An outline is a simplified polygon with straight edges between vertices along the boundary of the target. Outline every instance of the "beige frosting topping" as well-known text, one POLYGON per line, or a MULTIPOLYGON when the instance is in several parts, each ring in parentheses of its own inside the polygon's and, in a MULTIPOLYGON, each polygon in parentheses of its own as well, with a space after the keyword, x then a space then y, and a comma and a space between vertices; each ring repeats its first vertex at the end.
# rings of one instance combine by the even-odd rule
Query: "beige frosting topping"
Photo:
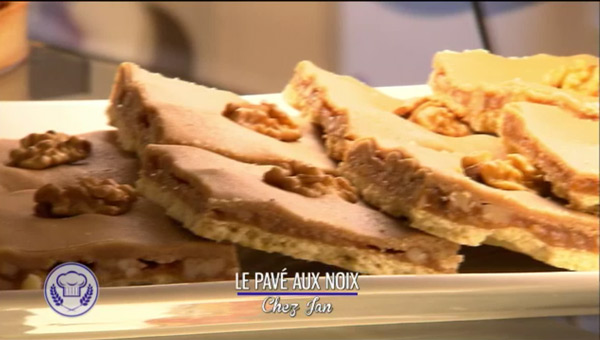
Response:
POLYGON ((501 83, 517 79, 521 81, 539 84, 547 84, 548 72, 579 63, 587 65, 598 65, 598 58, 590 55, 578 55, 567 57, 561 57, 544 54, 518 58, 514 57, 509 58, 492 54, 484 50, 472 50, 462 52, 444 51, 436 53, 433 60, 433 66, 437 72, 442 72, 458 82, 475 85, 479 83, 501 83))

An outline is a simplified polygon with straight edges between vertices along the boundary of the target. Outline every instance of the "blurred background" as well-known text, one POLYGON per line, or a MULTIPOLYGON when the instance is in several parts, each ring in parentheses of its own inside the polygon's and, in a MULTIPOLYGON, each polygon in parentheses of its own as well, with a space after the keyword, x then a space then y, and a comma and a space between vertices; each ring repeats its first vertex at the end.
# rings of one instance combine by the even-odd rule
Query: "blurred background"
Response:
MULTIPOLYGON (((421 84, 427 80, 433 53, 445 49, 458 50, 484 48, 505 56, 520 56, 541 53, 564 55, 583 53, 598 55, 599 43, 599 2, 358 2, 328 3, 204 2, 200 3, 163 1, 149 3, 127 2, 38 2, 29 4, 28 27, 30 39, 90 59, 108 62, 134 61, 154 71, 242 93, 279 92, 291 75, 294 64, 306 58, 333 72, 349 74, 375 86, 421 84)), ((100 88, 113 78, 96 72, 100 88)), ((74 82, 66 73, 52 78, 64 78, 65 83, 74 82)), ((88 67, 85 72, 94 73, 88 67)), ((29 90, 36 85, 28 84, 29 90)))

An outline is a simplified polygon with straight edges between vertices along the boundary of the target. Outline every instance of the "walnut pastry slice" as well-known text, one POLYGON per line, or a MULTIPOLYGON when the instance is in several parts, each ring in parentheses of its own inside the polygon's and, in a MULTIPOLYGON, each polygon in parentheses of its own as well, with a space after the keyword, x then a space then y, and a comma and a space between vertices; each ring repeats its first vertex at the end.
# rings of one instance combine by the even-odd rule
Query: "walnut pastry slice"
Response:
POLYGON ((322 69, 308 61, 302 61, 296 67, 293 76, 283 91, 283 95, 287 102, 322 128, 327 152, 332 159, 342 160, 347 149, 354 141, 381 134, 388 143, 414 143, 439 150, 460 150, 467 153, 479 150, 489 150, 494 154, 504 151, 498 138, 484 135, 473 135, 454 117, 433 117, 427 111, 441 109, 452 116, 451 111, 434 98, 428 97, 401 99, 389 96, 351 77, 337 75, 322 69))
POLYGON ((342 160, 339 170, 356 188, 362 198, 370 204, 393 216, 409 218, 412 227, 457 243, 474 246, 485 244, 495 245, 526 254, 553 266, 575 270, 598 270, 598 217, 570 209, 561 202, 541 195, 537 187, 547 180, 539 167, 529 161, 525 155, 511 155, 514 151, 506 149, 501 138, 488 135, 470 135, 462 137, 441 136, 393 112, 398 110, 392 105, 384 107, 373 99, 384 95, 354 79, 325 71, 308 62, 301 62, 284 92, 289 103, 309 115, 322 126, 327 138, 336 142, 329 144, 332 156, 342 160), (474 160, 468 158, 485 154, 479 166, 471 167, 474 160))
POLYGON ((504 105, 511 102, 529 102, 557 106, 579 118, 598 120, 599 115, 598 94, 598 72, 599 58, 591 55, 577 55, 564 57, 541 54, 519 58, 515 57, 508 58, 492 54, 484 50, 468 50, 463 52, 445 51, 436 53, 433 59, 429 83, 435 95, 467 122, 474 131, 499 134, 501 119, 501 110, 504 105))
POLYGON ((121 146, 126 150, 141 153, 147 144, 163 144, 188 145, 212 151, 240 161, 261 164, 283 164, 293 160, 300 160, 305 163, 324 169, 331 169, 335 166, 322 151, 317 130, 310 122, 292 117, 272 103, 252 103, 231 92, 211 88, 149 72, 132 63, 122 63, 118 70, 110 97, 110 105, 107 112, 111 124, 117 128, 121 146))
POLYGON ((167 214, 182 222, 183 226, 199 236, 218 241, 227 241, 266 252, 274 252, 300 259, 320 262, 367 274, 426 274, 455 272, 462 258, 457 253, 459 245, 434 237, 408 227, 406 222, 389 217, 358 202, 355 190, 349 182, 332 172, 328 173, 309 165, 296 163, 283 166, 260 165, 244 163, 201 149, 187 146, 163 145, 148 145, 143 155, 141 177, 136 186, 144 195, 166 209, 167 214))
MULTIPOLYGON (((119 215, 104 214, 112 210, 88 211, 71 217, 34 214, 36 190, 23 190, 11 192, 0 192, 0 289, 40 289, 47 273, 57 264, 74 261, 86 264, 95 272, 101 286, 116 286, 228 280, 233 278, 239 267, 235 247, 229 244, 212 242, 199 238, 180 227, 166 215, 160 207, 143 198, 139 198, 119 215)), ((86 201, 82 196, 70 196, 71 202, 86 201)), ((111 207, 106 199, 103 207, 111 207)), ((100 186, 91 185, 100 191, 100 186)), ((116 194, 108 189, 107 194, 116 194)))
POLYGON ((523 102, 506 105, 503 110, 504 117, 501 132, 502 138, 507 147, 517 152, 541 170, 546 180, 551 183, 554 194, 568 201, 570 208, 598 215, 600 183, 599 179, 600 155, 599 138, 600 130, 598 121, 593 121, 577 118, 557 107, 523 102))

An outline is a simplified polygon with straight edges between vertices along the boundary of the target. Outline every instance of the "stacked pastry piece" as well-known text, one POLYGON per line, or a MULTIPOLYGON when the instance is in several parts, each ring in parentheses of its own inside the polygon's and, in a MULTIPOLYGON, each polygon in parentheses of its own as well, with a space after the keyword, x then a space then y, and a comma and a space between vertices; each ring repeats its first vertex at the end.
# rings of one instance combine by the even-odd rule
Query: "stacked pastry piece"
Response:
POLYGON ((452 109, 455 114, 476 132, 499 133, 501 111, 505 104, 511 102, 530 102, 557 106, 579 118, 598 120, 598 100, 599 68, 598 58, 590 55, 578 55, 567 57, 560 57, 543 54, 519 58, 507 58, 491 54, 482 50, 474 50, 460 53, 447 51, 437 53, 433 59, 433 70, 428 81, 438 99, 452 109))
POLYGON ((239 266, 234 246, 203 240, 179 227, 159 206, 137 195, 132 186, 138 175, 139 166, 136 157, 120 150, 116 144, 116 132, 107 130, 72 136, 57 132, 33 133, 20 140, 0 140, 0 237, 0 289, 40 288, 47 273, 57 264, 71 261, 85 263, 95 272, 101 286, 169 283, 232 279, 239 266))
POLYGON ((328 158, 321 143, 319 133, 309 121, 291 117, 272 103, 250 103, 235 94, 163 77, 126 62, 118 71, 108 111, 111 123, 118 128, 119 140, 125 149, 137 152, 142 158, 141 178, 136 184, 144 196, 164 207, 169 215, 183 223, 185 227, 200 236, 219 241, 224 240, 267 252, 276 252, 301 259, 317 261, 360 272, 373 274, 442 273, 455 272, 461 259, 456 244, 408 227, 406 221, 388 216, 367 206, 360 201, 353 186, 335 170, 335 163, 328 158))
POLYGON ((461 244, 473 246, 484 244, 496 245, 520 252, 557 267, 575 270, 598 270, 598 156, 597 89, 598 59, 586 56, 563 58, 542 56, 520 59, 506 59, 480 51, 462 53, 444 52, 435 57, 431 81, 435 95, 405 100, 389 97, 350 77, 339 76, 323 70, 309 62, 301 62, 284 92, 287 101, 323 128, 328 154, 341 162, 340 172, 353 183, 366 201, 393 216, 409 218, 412 227, 461 244), (543 84, 544 74, 553 75, 561 71, 561 80, 543 84), (584 73, 575 81, 570 71, 580 65, 584 73), (477 131, 497 133, 500 137, 474 133, 477 131))

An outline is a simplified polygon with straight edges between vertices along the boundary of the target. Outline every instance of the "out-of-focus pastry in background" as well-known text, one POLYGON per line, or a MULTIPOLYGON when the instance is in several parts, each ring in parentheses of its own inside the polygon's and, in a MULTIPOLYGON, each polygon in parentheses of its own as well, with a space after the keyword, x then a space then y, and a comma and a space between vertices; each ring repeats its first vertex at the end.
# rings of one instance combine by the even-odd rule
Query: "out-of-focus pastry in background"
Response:
POLYGON ((0 1, 0 73, 24 60, 28 56, 29 48, 27 37, 27 2, 4 2, 0 1))

